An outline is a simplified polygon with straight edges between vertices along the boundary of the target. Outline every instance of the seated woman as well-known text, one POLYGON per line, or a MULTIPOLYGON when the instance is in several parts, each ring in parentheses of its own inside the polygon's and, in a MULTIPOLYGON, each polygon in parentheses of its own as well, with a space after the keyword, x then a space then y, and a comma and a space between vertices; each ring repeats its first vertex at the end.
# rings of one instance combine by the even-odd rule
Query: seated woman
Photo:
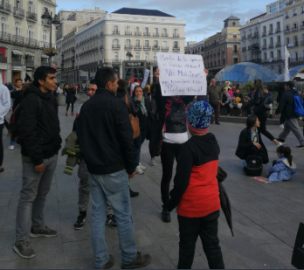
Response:
POLYGON ((277 148, 277 154, 280 160, 274 161, 273 167, 269 168, 269 171, 267 176, 269 182, 274 182, 285 181, 290 180, 291 176, 297 172, 297 168, 295 163, 293 162, 293 158, 291 154, 291 150, 289 147, 281 146, 277 148))
POLYGON ((232 116, 236 115, 235 114, 235 109, 238 109, 240 113, 239 115, 241 118, 242 114, 242 107, 244 102, 243 99, 244 98, 242 93, 240 91, 240 86, 241 85, 237 84, 235 92, 233 94, 234 96, 230 104, 230 107, 232 111, 232 116))
POLYGON ((262 158, 263 164, 267 164, 269 162, 267 150, 261 138, 261 136, 258 130, 259 126, 260 128, 260 123, 257 116, 253 115, 252 115, 247 118, 247 128, 246 128, 240 133, 238 145, 235 155, 240 158, 242 160, 246 160, 248 156, 258 156, 262 158))

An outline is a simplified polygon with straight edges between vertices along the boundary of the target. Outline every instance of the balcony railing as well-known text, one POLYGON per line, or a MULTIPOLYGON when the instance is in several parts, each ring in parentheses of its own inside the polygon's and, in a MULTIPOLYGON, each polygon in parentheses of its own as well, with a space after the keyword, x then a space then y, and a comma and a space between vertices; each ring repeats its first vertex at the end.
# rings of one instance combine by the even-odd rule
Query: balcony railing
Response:
POLYGON ((268 48, 270 49, 275 47, 274 46, 273 44, 269 44, 268 48))
POLYGON ((38 43, 37 40, 30 38, 26 38, 25 43, 27 45, 34 47, 38 47, 38 43))
POLYGON ((259 37, 259 33, 257 32, 255 32, 253 36, 253 38, 258 38, 259 37))
POLYGON ((24 10, 17 7, 14 7, 14 11, 13 14, 15 17, 24 18, 24 12, 25 14, 24 10))
POLYGON ((50 0, 43 0, 46 2, 56 6, 56 3, 54 1, 50 0))
POLYGON ((246 38, 246 36, 242 36, 242 40, 245 40, 246 38))
POLYGON ((50 46, 51 45, 47 42, 41 42, 41 47, 45 49, 45 48, 49 48, 50 46))
POLYGON ((50 27, 51 24, 50 24, 48 20, 46 21, 42 20, 42 24, 43 26, 50 27))
POLYGON ((304 57, 300 57, 296 58, 291 58, 290 61, 292 63, 296 63, 303 62, 304 61, 304 57))
POLYGON ((179 38, 181 36, 179 34, 175 33, 173 35, 174 38, 179 38))
POLYGON ((25 60, 25 65, 28 67, 34 67, 34 60, 25 60))
POLYGON ((274 34, 273 33, 273 29, 270 29, 268 33, 270 35, 274 34))
POLYGON ((26 18, 28 20, 34 21, 37 22, 37 14, 29 11, 27 11, 26 18))
POLYGON ((169 49, 169 47, 167 46, 162 46, 161 49, 163 51, 168 51, 169 49))
POLYGON ((289 29, 285 28, 284 30, 284 34, 286 34, 290 33, 290 29, 288 28, 289 29))
POLYGON ((120 45, 118 44, 113 44, 112 47, 112 49, 120 49, 120 45))
POLYGON ((257 63, 261 63, 262 62, 260 58, 256 58, 258 59, 249 59, 248 62, 257 63))
POLYGON ((103 45, 100 45, 99 49, 102 50, 104 49, 103 45))
POLYGON ((159 37, 159 33, 153 33, 153 37, 159 37))
POLYGON ((0 12, 10 13, 11 11, 11 5, 7 3, 4 3, 3 0, 0 4, 0 12))
POLYGON ((304 25, 300 25, 300 30, 304 30, 304 25))
POLYGON ((298 28, 296 27, 292 27, 292 32, 294 32, 298 31, 298 28))
POLYGON ((12 61, 12 65, 16 65, 21 66, 21 58, 14 58, 10 61, 12 61))
POLYGON ((263 37, 267 35, 265 31, 264 33, 263 31, 262 36, 263 37))
POLYGON ((115 31, 111 32, 114 34, 112 35, 120 35, 120 31, 113 30, 115 31))
POLYGON ((140 45, 135 45, 134 48, 134 50, 141 50, 142 48, 142 46, 140 45))
POLYGON ((125 49, 132 49, 134 47, 131 45, 125 45, 125 49))
POLYGON ((160 47, 158 46, 154 46, 153 45, 152 50, 160 50, 160 47))
POLYGON ((265 43, 262 47, 262 51, 263 50, 267 49, 267 45, 265 43))
POLYGON ((173 47, 173 51, 180 51, 180 47, 173 47))
POLYGON ((150 36, 150 32, 145 32, 144 31, 143 36, 150 36))
POLYGON ((11 40, 11 34, 4 32, 0 32, 0 40, 5 41, 6 41, 10 42, 11 40))
POLYGON ((301 46, 303 46, 304 44, 304 40, 301 41, 301 46))
POLYGON ((0 56, 0 63, 7 63, 7 57, 0 56))
POLYGON ((19 35, 13 35, 12 38, 12 42, 19 43, 20 44, 24 44, 24 37, 19 35))
POLYGON ((162 37, 168 37, 168 33, 162 33, 162 37))
POLYGON ((252 38, 252 34, 249 34, 248 37, 248 39, 251 39, 252 38))
POLYGON ((277 47, 281 47, 281 42, 276 42, 275 46, 277 47))
POLYGON ((144 45, 143 50, 149 50, 150 51, 151 50, 151 46, 145 46, 144 45))
POLYGON ((292 43, 286 44, 288 48, 297 47, 298 46, 298 42, 297 41, 292 43))
POLYGON ((255 44, 251 44, 253 45, 248 46, 248 50, 258 50, 259 48, 259 44, 257 43, 255 44))
POLYGON ((125 35, 132 35, 132 31, 127 31, 126 30, 125 35))
POLYGON ((137 36, 141 36, 141 32, 134 32, 134 35, 137 36))
POLYGON ((281 31, 281 29, 280 28, 276 28, 275 33, 280 33, 281 31))
POLYGON ((246 47, 242 47, 242 52, 246 51, 246 47))

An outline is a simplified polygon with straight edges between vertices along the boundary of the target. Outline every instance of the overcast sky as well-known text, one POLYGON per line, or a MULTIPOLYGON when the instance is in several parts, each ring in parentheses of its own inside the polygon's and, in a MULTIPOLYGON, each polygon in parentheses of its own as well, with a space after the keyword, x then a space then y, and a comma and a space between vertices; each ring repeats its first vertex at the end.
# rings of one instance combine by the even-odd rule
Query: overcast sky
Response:
POLYGON ((266 12, 266 5, 275 1, 273 0, 198 0, 134 0, 130 1, 124 0, 114 0, 110 1, 94 0, 82 0, 78 1, 72 0, 57 0, 57 11, 62 9, 69 10, 73 7, 73 10, 92 9, 97 7, 110 13, 123 7, 150 9, 157 9, 174 16, 181 20, 184 20, 186 24, 186 41, 199 41, 212 35, 219 31, 223 28, 223 21, 232 14, 240 18, 240 22, 243 26, 246 20, 266 12))

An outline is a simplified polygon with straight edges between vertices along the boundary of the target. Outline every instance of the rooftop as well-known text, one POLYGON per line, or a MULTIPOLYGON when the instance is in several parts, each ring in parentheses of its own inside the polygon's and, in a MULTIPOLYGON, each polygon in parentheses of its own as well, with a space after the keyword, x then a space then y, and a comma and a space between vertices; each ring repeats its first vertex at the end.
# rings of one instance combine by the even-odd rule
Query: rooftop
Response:
POLYGON ((118 10, 111 13, 120 14, 137 15, 152 16, 169 17, 175 17, 173 16, 168 14, 157 10, 141 9, 133 8, 122 8, 118 10))
POLYGON ((239 20, 241 19, 235 16, 232 15, 225 20, 223 21, 232 20, 239 20))

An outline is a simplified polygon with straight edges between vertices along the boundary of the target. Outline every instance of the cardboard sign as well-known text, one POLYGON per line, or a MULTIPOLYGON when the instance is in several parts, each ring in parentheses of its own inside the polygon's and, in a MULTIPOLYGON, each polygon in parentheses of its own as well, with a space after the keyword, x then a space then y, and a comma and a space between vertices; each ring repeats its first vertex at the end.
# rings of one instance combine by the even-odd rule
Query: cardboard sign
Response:
POLYGON ((145 72, 144 78, 142 83, 141 86, 143 89, 146 85, 149 77, 150 71, 151 70, 146 69, 145 72))
POLYGON ((188 55, 169 53, 157 53, 158 67, 160 71, 160 77, 159 79, 163 96, 177 96, 181 95, 185 96, 190 95, 207 95, 207 88, 206 75, 204 71, 204 65, 202 56, 198 55, 188 55))

